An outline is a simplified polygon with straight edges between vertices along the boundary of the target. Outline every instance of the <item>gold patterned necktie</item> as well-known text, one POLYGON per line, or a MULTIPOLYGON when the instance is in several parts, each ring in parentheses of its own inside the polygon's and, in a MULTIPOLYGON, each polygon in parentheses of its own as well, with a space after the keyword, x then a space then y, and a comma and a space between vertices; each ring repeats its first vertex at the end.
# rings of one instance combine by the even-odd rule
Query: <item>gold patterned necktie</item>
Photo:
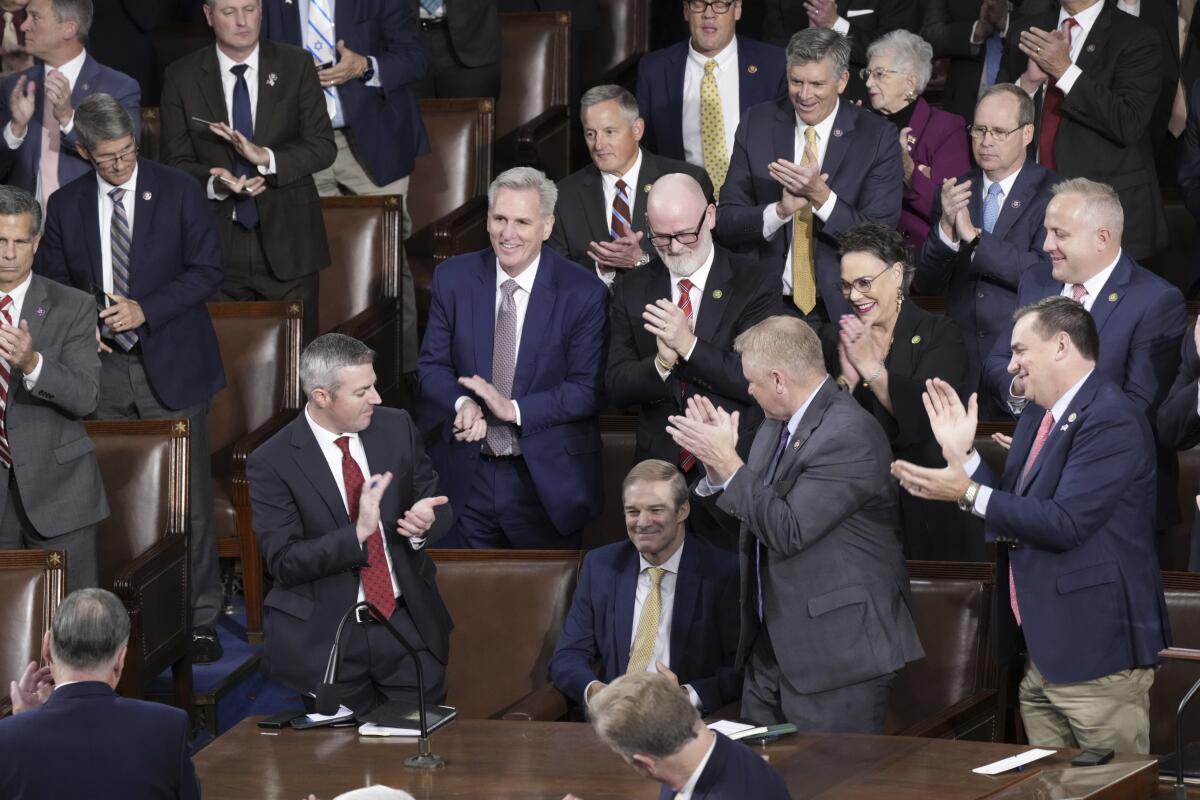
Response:
POLYGON ((657 567, 651 567, 647 569, 651 582, 651 587, 642 608, 628 663, 627 675, 646 671, 653 655, 658 634, 661 612, 661 582, 667 570, 657 567))
MULTIPOLYGON (((809 314, 816 305, 817 293, 813 255, 813 216, 811 204, 807 203, 793 215, 792 264, 793 302, 804 314, 809 314)), ((817 149, 815 127, 807 126, 804 132, 806 147, 800 163, 804 165, 809 163, 808 153, 810 149, 816 155, 817 149)))
POLYGON ((705 63, 700 90, 700 124, 702 156, 704 165, 713 185, 715 196, 719 197, 720 190, 726 178, 728 166, 728 154, 722 108, 717 79, 715 75, 716 61, 711 59, 705 63))

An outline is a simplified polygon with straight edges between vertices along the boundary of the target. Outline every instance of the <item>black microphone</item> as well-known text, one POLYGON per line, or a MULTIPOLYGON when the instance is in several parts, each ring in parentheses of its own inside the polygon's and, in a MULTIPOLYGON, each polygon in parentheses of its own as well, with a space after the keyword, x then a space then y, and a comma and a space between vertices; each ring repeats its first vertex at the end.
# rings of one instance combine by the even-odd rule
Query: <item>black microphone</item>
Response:
POLYGON ((1200 679, 1188 690, 1177 708, 1176 721, 1176 781, 1174 785, 1174 795, 1177 800, 1186 800, 1187 788, 1184 782, 1184 760, 1183 731, 1182 723, 1184 710, 1200 688, 1200 679))
POLYGON ((348 609, 341 619, 332 645, 323 679, 315 694, 315 709, 317 713, 328 716, 335 714, 340 706, 338 694, 335 688, 337 669, 340 662, 340 646, 343 630, 349 619, 361 607, 368 604, 360 603, 348 609))

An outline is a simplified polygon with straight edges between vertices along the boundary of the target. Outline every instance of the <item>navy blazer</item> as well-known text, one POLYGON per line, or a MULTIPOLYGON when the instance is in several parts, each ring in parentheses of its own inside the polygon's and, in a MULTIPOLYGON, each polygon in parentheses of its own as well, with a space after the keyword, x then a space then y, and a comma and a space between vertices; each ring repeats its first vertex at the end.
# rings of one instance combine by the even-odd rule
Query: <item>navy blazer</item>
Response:
MULTIPOLYGON (((544 245, 522 329, 512 395, 519 405, 522 425, 515 431, 537 494, 557 530, 564 536, 573 534, 600 514, 604 503, 598 415, 602 407, 607 335, 607 289, 601 280, 544 245)), ((452 431, 456 398, 470 393, 457 383, 459 377, 478 375, 490 383, 496 312, 496 255, 491 248, 448 259, 435 270, 429 319, 417 364, 419 388, 416 417, 441 478, 441 487, 457 510, 469 499, 474 472, 480 461, 480 443, 455 442, 452 431)))
POLYGON ((41 708, 0 720, 0 796, 7 798, 55 798, 88 797, 97 800, 200 800, 200 788, 190 756, 187 713, 169 705, 119 697, 110 686, 96 680, 65 685, 55 690, 41 708))
MULTIPOLYGON (((695 800, 742 800, 747 797, 756 800, 790 800, 790 795, 782 776, 756 752, 740 742, 732 741, 722 734, 717 733, 712 753, 701 774, 691 796, 695 800)), ((677 796, 674 790, 664 784, 660 793, 660 800, 671 800, 677 796)))
POLYGON ((1016 542, 1015 547, 997 547, 993 624, 996 657, 1003 663, 1019 652, 1021 635, 1037 667, 1051 683, 1067 683, 1094 679, 1126 669, 1157 664, 1159 651, 1171 642, 1153 529, 1155 482, 1154 438, 1143 410, 1098 368, 1084 383, 1052 430, 1029 474, 1018 484, 1044 412, 1035 406, 1022 415, 999 483, 984 464, 971 477, 997 489, 988 500, 984 535, 988 542, 1016 542), (1008 572, 1010 562, 1023 624, 1019 630, 1009 602, 1008 572))
MULTIPOLYGON (((1198 410, 1198 396, 1197 382, 1200 377, 1200 357, 1197 353, 1194 335, 1188 330, 1183 337, 1180 371, 1167 397, 1158 408, 1156 431, 1160 446, 1178 451, 1186 450, 1200 445, 1200 414, 1198 410)), ((1200 571, 1200 513, 1193 518, 1188 571, 1200 571)))
MULTIPOLYGON (((669 47, 648 53, 639 61, 637 81, 637 100, 645 125, 642 147, 668 158, 682 161, 685 157, 682 134, 683 92, 686 66, 689 55, 689 41, 685 40, 669 47)), ((740 113, 759 103, 787 96, 786 56, 782 48, 738 35, 737 40, 738 104, 740 113)))
MULTIPOLYGON (((704 715, 740 698, 743 677, 733 666, 739 634, 739 582, 737 556, 719 549, 691 534, 685 538, 677 575, 671 619, 670 667, 681 683, 691 685, 701 700, 704 715)), ((562 692, 583 706, 585 689, 595 679, 609 683, 627 671, 634 630, 633 618, 640 561, 637 549, 627 539, 592 550, 584 559, 578 586, 549 667, 551 679, 562 692)))
MULTIPOLYGON (((852 312, 841 292, 837 237, 860 222, 877 221, 894 227, 900 219, 903 190, 903 168, 898 142, 899 131, 887 120, 848 102, 840 102, 821 168, 838 199, 826 223, 814 217, 814 251, 817 288, 831 320, 852 312)), ((715 232, 717 240, 727 247, 756 252, 761 260, 774 264, 782 276, 785 258, 791 247, 792 224, 785 223, 769 242, 762 239, 764 209, 781 198, 781 185, 767 173, 768 164, 779 158, 795 161, 796 113, 787 96, 747 109, 738 128, 725 184, 722 188, 715 232)))
MULTIPOLYGON (((215 332, 205 302, 220 288, 223 278, 222 244, 202 186, 184 172, 144 158, 138 158, 130 264, 130 296, 140 304, 147 320, 135 330, 141 347, 143 363, 151 386, 166 407, 178 410, 206 400, 226 385, 215 332)), ((48 203, 44 235, 34 266, 38 274, 89 293, 103 286, 100 236, 109 234, 99 228, 98 182, 94 171, 57 190, 48 203)))
MULTIPOLYGON (((0 127, 6 127, 11 121, 9 100, 14 87, 22 75, 36 84, 35 109, 20 147, 13 151, 0 136, 0 175, 4 183, 35 193, 41 157, 41 123, 44 105, 44 63, 39 62, 24 71, 10 75, 0 81, 0 127)), ((106 93, 114 97, 131 116, 136 138, 140 138, 141 106, 139 85, 133 78, 102 65, 87 54, 72 91, 72 104, 76 107, 91 94, 106 93)), ((74 126, 69 134, 54 133, 62 137, 59 165, 59 186, 64 185, 93 170, 91 164, 81 158, 75 149, 77 134, 74 126)))
MULTIPOLYGON (((430 145, 411 84, 425 76, 429 57, 420 39, 415 4, 393 0, 338 0, 334 7, 335 35, 348 49, 365 57, 373 57, 378 65, 377 79, 383 85, 372 87, 359 80, 348 81, 337 88, 346 126, 354 130, 355 152, 366 172, 377 185, 383 185, 407 176, 412 172, 416 157, 430 152, 430 145)), ((263 5, 262 38, 303 47, 302 24, 299 4, 289 0, 266 0, 263 5)))

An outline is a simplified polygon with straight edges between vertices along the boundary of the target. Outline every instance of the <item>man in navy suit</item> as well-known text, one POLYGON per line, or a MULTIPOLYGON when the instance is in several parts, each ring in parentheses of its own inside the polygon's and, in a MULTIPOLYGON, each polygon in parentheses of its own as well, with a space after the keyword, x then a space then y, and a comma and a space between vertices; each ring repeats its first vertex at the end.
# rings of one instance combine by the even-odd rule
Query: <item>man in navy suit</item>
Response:
POLYGON ((3 144, 0 148, 0 175, 5 183, 18 186, 34 194, 45 207, 48 197, 59 187, 90 171, 90 165, 75 152, 77 137, 73 123, 74 109, 85 97, 97 93, 107 93, 118 99, 134 121, 135 139, 140 123, 140 90, 135 79, 99 64, 84 49, 92 19, 92 0, 30 0, 24 25, 27 51, 42 62, 0 81, 0 123, 3 127, 3 144))
MULTIPOLYGON (((755 751, 707 728, 694 708, 671 680, 661 675, 642 672, 624 675, 597 695, 591 709, 591 721, 597 736, 640 774, 661 784, 661 800, 684 797, 694 800, 739 800, 744 797, 759 800, 788 800, 790 796, 782 777, 755 751)), ((564 800, 576 800, 572 794, 564 800)))
POLYGON ((200 800, 200 788, 190 756, 189 740, 190 726, 186 712, 167 705, 119 697, 114 691, 122 673, 130 630, 129 615, 120 600, 108 591, 91 588, 74 591, 56 608, 50 630, 43 636, 42 655, 47 667, 30 662, 20 679, 10 684, 14 715, 0 722, 0 796, 8 798, 172 798, 200 800))
MULTIPOLYGON (((981 388, 982 364, 1011 324, 1011 314, 1017 307, 1016 292, 1022 276, 1032 265, 1049 265, 1050 257, 1043 247, 1045 236, 1043 222, 1054 174, 1025 157, 1033 137, 1034 105, 1026 92, 1011 84, 998 84, 986 89, 978 102, 970 130, 976 167, 964 176, 946 181, 934 202, 932 218, 941 220, 920 251, 912 287, 914 294, 947 295, 947 313, 963 330, 967 343, 968 373, 964 384, 971 392, 981 388)), ((981 412, 985 419, 1002 419, 1008 414, 990 394, 982 395, 981 412)))
MULTIPOLYGON (((1197 342, 1200 337, 1200 321, 1192 330, 1184 335, 1180 369, 1167 397, 1158 408, 1156 431, 1160 445, 1178 451, 1188 450, 1200 444, 1200 395, 1197 391, 1200 386, 1200 359, 1197 342)), ((1190 549, 1187 564, 1188 571, 1200 571, 1200 515, 1196 515, 1193 520, 1190 549)), ((1169 568, 1178 568, 1182 565, 1171 564, 1169 568)))
POLYGON ((550 666, 551 679, 562 692, 584 707, 600 688, 627 672, 658 672, 676 678, 701 714, 710 714, 741 696, 741 675, 732 667, 738 641, 738 566, 736 557, 685 533, 690 510, 687 485, 675 465, 654 458, 637 464, 624 479, 622 498, 629 541, 610 544, 590 552, 584 560, 580 579, 550 666))
POLYGON ((756 104, 783 97, 787 92, 785 56, 781 48, 736 35, 736 21, 742 17, 742 0, 693 0, 683 3, 683 15, 689 27, 690 39, 645 55, 638 64, 637 99, 645 124, 643 142, 649 150, 671 159, 682 160, 706 168, 718 194, 725 177, 741 112, 756 104), (713 163, 706 162, 703 136, 706 119, 720 137, 724 152, 707 154, 713 163), (705 80, 712 80, 717 117, 707 114, 705 80))
POLYGON ((223 274, 220 239, 201 187, 185 173, 137 156, 131 118, 109 95, 94 95, 81 103, 75 114, 78 153, 95 165, 95 170, 56 191, 49 205, 45 233, 35 267, 38 274, 96 295, 106 308, 100 312, 101 362, 99 403, 94 418, 187 419, 190 426, 190 536, 193 637, 193 660, 202 663, 219 659, 221 651, 214 629, 221 601, 215 541, 212 536, 211 464, 206 425, 208 399, 226 384, 214 329, 205 302, 220 287, 223 274))
POLYGON ((787 48, 789 97, 748 108, 739 126, 717 216, 716 237, 724 246, 752 250, 779 269, 786 306, 816 326, 852 312, 841 292, 836 237, 854 225, 871 220, 895 226, 901 213, 903 170, 895 127, 883 118, 839 98, 849 79, 850 42, 845 36, 827 28, 807 28, 795 34, 787 48))
POLYGON ((418 364, 419 395, 416 419, 430 444, 430 455, 458 517, 456 544, 472 547, 578 548, 583 526, 600 514, 603 503, 598 416, 602 403, 607 327, 607 293, 603 282, 543 245, 553 230, 557 187, 537 169, 519 167, 502 172, 489 187, 488 229, 492 248, 446 260, 435 273, 429 318, 418 364))
POLYGON ((1154 438, 1143 409, 1107 376, 1098 358, 1104 347, 1092 314, 1067 297, 1050 296, 1018 309, 1012 334, 1010 371, 1021 379, 1031 408, 1018 423, 1002 476, 997 479, 972 449, 976 428, 976 402, 964 409, 953 388, 941 380, 930 381, 925 402, 935 435, 951 463, 939 470, 897 461, 892 470, 904 488, 920 497, 949 501, 985 520, 985 540, 997 544, 993 631, 996 657, 1005 663, 1025 649, 1027 656, 1019 697, 1023 722, 1030 744, 1045 747, 1105 748, 1142 753, 1149 752, 1149 695, 1159 651, 1171 643, 1153 530, 1155 471, 1154 438))

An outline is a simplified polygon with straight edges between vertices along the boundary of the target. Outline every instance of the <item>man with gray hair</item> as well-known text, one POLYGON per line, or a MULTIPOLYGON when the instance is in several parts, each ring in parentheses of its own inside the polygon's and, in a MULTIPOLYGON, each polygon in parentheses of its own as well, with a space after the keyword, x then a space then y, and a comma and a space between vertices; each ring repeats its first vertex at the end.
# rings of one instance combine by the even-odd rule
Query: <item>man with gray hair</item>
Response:
POLYGON ((825 370, 820 340, 807 324, 793 316, 774 316, 743 332, 735 342, 751 394, 766 416, 744 461, 737 451, 739 413, 727 413, 702 396, 689 399, 687 413, 669 418, 671 435, 703 463, 706 475, 694 488, 697 496, 716 499, 717 507, 741 520, 741 634, 736 665, 746 669, 741 715, 761 724, 792 722, 803 730, 882 733, 895 672, 923 654, 911 616, 907 572, 899 537, 897 490, 888 473, 891 450, 882 428, 849 394, 840 392, 825 370))
MULTIPOLYGON (((374 352, 356 339, 331 332, 311 342, 301 355, 300 381, 308 401, 302 414, 250 454, 247 466, 255 534, 274 585, 264 600, 270 610, 265 637, 266 672, 275 680, 310 699, 321 685, 328 655, 343 616, 357 601, 373 604, 418 651, 428 702, 444 701, 451 620, 434 582, 436 568, 423 549, 427 541, 447 531, 453 518, 446 497, 438 494, 438 476, 424 451, 419 433, 406 411, 383 407, 375 387, 374 352)), ((367 613, 358 613, 341 641, 342 660, 335 689, 340 702, 360 715, 389 700, 416 701, 418 668, 394 638, 367 613)))
POLYGON ((430 315, 418 363, 419 392, 417 418, 458 519, 454 544, 474 548, 579 548, 583 526, 600 514, 603 504, 598 415, 602 404, 607 332, 607 294, 603 283, 544 245, 555 223, 556 187, 540 170, 519 166, 501 173, 488 188, 488 225, 491 248, 446 260, 434 274, 430 315))
POLYGON ((581 99, 580 117, 588 150, 592 163, 561 180, 550 246, 568 259, 596 270, 596 274, 610 286, 618 275, 649 262, 654 253, 647 236, 645 196, 659 176, 672 173, 685 173, 700 183, 709 202, 713 202, 712 183, 703 168, 653 154, 640 146, 645 122, 640 118, 637 101, 629 91, 617 85, 600 85, 588 90, 581 99))
POLYGON ((852 312, 841 292, 836 236, 857 224, 871 220, 894 226, 900 219, 904 170, 896 143, 899 133, 890 122, 849 102, 839 102, 849 79, 850 41, 842 34, 828 28, 812 27, 794 34, 787 48, 789 96, 747 109, 739 125, 717 216, 716 238, 730 248, 750 248, 779 271, 786 309, 817 326, 852 312))
POLYGON ((0 80, 0 123, 3 143, 0 147, 0 178, 6 183, 18 186, 34 194, 45 208, 48 199, 59 187, 90 171, 89 164, 76 153, 77 137, 73 120, 75 108, 87 96, 102 92, 115 96, 135 122, 134 137, 140 120, 140 89, 135 79, 97 63, 85 50, 93 13, 92 0, 31 0, 26 8, 26 18, 21 27, 25 34, 25 50, 39 61, 34 66, 0 80))
POLYGON ((0 721, 0 796, 11 798, 172 798, 200 800, 200 788, 190 756, 188 713, 167 705, 120 697, 114 692, 122 674, 130 631, 129 614, 115 594, 90 587, 70 593, 57 608, 41 645, 42 668, 32 661, 11 688, 14 716, 0 721))

